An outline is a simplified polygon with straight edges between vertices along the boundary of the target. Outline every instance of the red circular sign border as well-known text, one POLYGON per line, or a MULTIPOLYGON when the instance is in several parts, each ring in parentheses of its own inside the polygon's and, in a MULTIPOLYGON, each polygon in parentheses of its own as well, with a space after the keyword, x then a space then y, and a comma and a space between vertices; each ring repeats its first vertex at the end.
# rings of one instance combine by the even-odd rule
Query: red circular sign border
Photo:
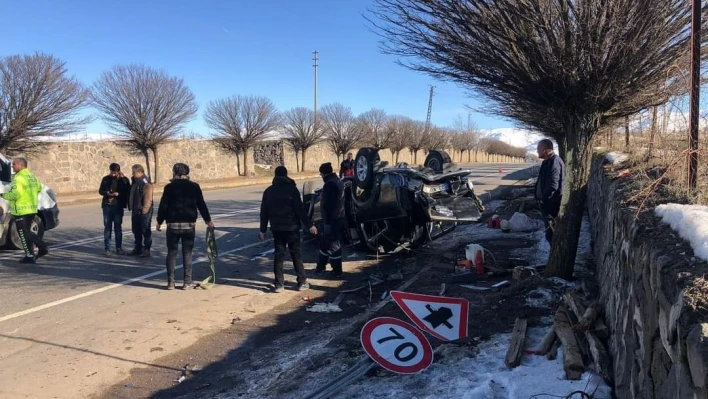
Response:
POLYGON ((413 325, 392 317, 379 317, 371 320, 365 324, 360 333, 360 340, 365 352, 375 361, 385 369, 389 371, 401 374, 416 374, 428 368, 433 363, 433 350, 429 341, 421 331, 413 325), (422 360, 417 364, 413 366, 406 366, 404 367, 393 364, 382 357, 376 352, 368 339, 364 339, 366 335, 369 339, 374 329, 383 324, 393 324, 411 331, 418 338, 422 345, 424 354, 422 360))

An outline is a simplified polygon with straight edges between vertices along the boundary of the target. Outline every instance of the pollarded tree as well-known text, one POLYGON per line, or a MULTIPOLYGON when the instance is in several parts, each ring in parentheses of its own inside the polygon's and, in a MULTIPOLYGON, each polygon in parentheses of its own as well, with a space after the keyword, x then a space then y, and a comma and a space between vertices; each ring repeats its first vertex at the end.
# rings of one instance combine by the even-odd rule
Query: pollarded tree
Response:
POLYGON ((67 75, 67 70, 64 62, 48 54, 36 53, 32 55, 13 55, 0 58, 0 150, 7 153, 21 153, 33 150, 41 143, 40 137, 60 136, 77 130, 90 121, 89 117, 79 118, 76 113, 89 104, 89 93, 79 81, 67 75))
POLYGON ((118 133, 130 147, 144 155, 146 162, 146 172, 157 183, 158 159, 158 146, 179 134, 184 124, 194 118, 198 110, 194 96, 181 78, 170 76, 164 71, 138 64, 123 66, 117 66, 102 74, 93 87, 92 94, 93 103, 99 111, 104 122, 118 133), (150 173, 149 151, 152 151, 154 159, 154 173, 150 173))
POLYGON ((559 217, 546 274, 570 278, 573 273, 589 175, 593 139, 604 124, 666 101, 666 87, 672 88, 681 83, 681 68, 671 68, 689 53, 691 9, 685 0, 530 0, 376 0, 370 23, 385 38, 382 51, 403 57, 405 66, 440 79, 452 81, 475 91, 490 100, 490 112, 519 121, 524 126, 541 132, 555 139, 568 170, 559 217))
POLYGON ((365 144, 380 150, 383 149, 389 148, 392 137, 391 131, 386 126, 387 117, 386 112, 380 109, 374 108, 361 114, 357 119, 359 124, 359 128, 363 131, 365 144))
POLYGON ((334 103, 325 106, 320 109, 320 113, 323 125, 324 132, 327 143, 332 150, 340 161, 340 157, 352 150, 359 142, 363 140, 364 134, 359 125, 351 109, 339 103, 334 103))
POLYGON ((248 172, 247 159, 249 149, 259 142, 268 138, 269 134, 279 128, 281 122, 281 118, 274 103, 269 98, 258 96, 243 96, 238 95, 227 98, 213 101, 208 104, 204 117, 206 123, 214 132, 214 141, 225 150, 234 152, 237 156, 241 153, 243 154, 243 175, 247 176, 248 172))
POLYGON ((282 119, 282 128, 285 133, 285 139, 291 146, 296 153, 300 150, 301 156, 301 166, 298 171, 305 171, 306 151, 315 144, 322 140, 325 131, 322 127, 323 125, 319 118, 315 118, 315 111, 304 107, 296 107, 284 113, 282 119))
POLYGON ((407 137, 410 130, 410 127, 413 122, 411 119, 403 116, 396 115, 394 116, 389 116, 386 121, 385 125, 388 130, 389 140, 389 149, 393 159, 393 163, 397 165, 400 152, 407 147, 409 138, 407 137))
POLYGON ((426 131, 426 127, 425 122, 419 121, 412 121, 407 127, 409 140, 408 141, 408 147, 411 153, 412 157, 413 164, 416 165, 417 163, 417 157, 418 151, 425 148, 428 144, 428 140, 429 136, 426 131))

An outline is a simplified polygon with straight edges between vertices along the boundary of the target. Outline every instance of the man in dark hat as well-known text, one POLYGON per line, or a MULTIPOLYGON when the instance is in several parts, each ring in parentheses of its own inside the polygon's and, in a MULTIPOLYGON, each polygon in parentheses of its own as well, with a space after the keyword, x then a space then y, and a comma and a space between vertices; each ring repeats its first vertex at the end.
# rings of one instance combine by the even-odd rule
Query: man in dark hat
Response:
POLYGON ((333 269, 333 277, 339 277, 343 274, 342 267, 342 261, 341 240, 344 227, 344 190, 343 183, 334 172, 330 162, 321 164, 319 171, 324 183, 320 204, 320 210, 324 226, 324 230, 321 238, 319 255, 315 272, 320 275, 324 274, 328 261, 333 269))
POLYGON ((99 189, 99 193, 103 198, 101 203, 103 212, 104 232, 104 249, 106 257, 111 255, 110 248, 112 231, 115 231, 115 241, 116 253, 120 255, 124 254, 122 247, 122 237, 123 239, 122 225, 124 210, 127 206, 130 192, 131 184, 128 178, 121 173, 120 165, 112 162, 109 166, 110 173, 102 179, 99 189))
POLYGON ((182 289, 193 289, 198 285, 192 281, 192 252, 195 240, 195 226, 198 211, 209 229, 214 229, 207 206, 204 200, 203 193, 199 185, 189 179, 189 166, 183 163, 176 163, 173 167, 173 179, 165 186, 158 210, 156 231, 162 231, 161 224, 167 222, 166 238, 168 250, 166 264, 168 277, 167 290, 175 289, 175 273, 177 253, 180 241, 182 245, 183 268, 184 276, 182 289))
POLYGON ((287 170, 283 165, 275 168, 275 176, 270 187, 264 191, 261 205, 259 238, 264 241, 269 221, 275 247, 274 260, 274 291, 278 293, 284 291, 284 273, 283 268, 286 246, 288 247, 297 277, 297 290, 302 291, 309 289, 301 254, 300 243, 300 231, 301 225, 310 229, 311 234, 317 234, 317 230, 310 222, 304 210, 300 193, 294 181, 287 176, 287 170))

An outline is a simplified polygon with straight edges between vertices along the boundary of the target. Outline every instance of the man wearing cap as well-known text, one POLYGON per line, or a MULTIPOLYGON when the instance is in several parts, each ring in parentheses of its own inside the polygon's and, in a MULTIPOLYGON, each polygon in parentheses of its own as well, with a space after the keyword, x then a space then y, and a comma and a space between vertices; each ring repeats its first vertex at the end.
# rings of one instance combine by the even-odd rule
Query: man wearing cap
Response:
POLYGON ((264 240, 268 224, 270 223, 275 248, 274 257, 274 291, 278 293, 284 291, 284 275, 283 266, 286 246, 288 247, 297 277, 297 290, 302 291, 309 289, 301 255, 300 242, 300 231, 301 225, 309 229, 312 234, 317 234, 317 230, 310 222, 304 210, 300 193, 294 181, 287 176, 287 170, 283 165, 275 168, 275 176, 270 187, 264 191, 261 206, 259 239, 264 240))
POLYGON ((168 251, 166 260, 167 276, 167 290, 175 289, 175 277, 176 259, 180 241, 182 245, 183 268, 184 276, 182 289, 193 289, 198 285, 192 281, 192 252, 195 240, 195 226, 198 211, 210 230, 215 228, 204 200, 203 193, 199 185, 189 179, 189 166, 183 163, 176 163, 173 167, 173 179, 165 186, 158 209, 156 221, 156 231, 162 231, 163 222, 167 222, 166 242, 168 251))
POLYGON ((320 204, 320 210, 324 226, 324 230, 321 238, 319 255, 315 272, 319 275, 324 274, 328 262, 330 263, 333 270, 332 276, 336 278, 342 276, 342 261, 341 240, 344 227, 344 190, 343 183, 334 172, 330 162, 321 164, 319 171, 324 183, 320 204))
POLYGON ((130 181, 122 173, 120 169, 120 165, 112 162, 109 166, 110 173, 103 178, 100 184, 99 193, 103 198, 101 204, 103 213, 104 231, 104 249, 106 257, 111 255, 110 249, 111 237, 113 231, 115 232, 116 254, 121 255, 125 254, 122 248, 122 223, 125 209, 127 205, 130 191, 130 181))

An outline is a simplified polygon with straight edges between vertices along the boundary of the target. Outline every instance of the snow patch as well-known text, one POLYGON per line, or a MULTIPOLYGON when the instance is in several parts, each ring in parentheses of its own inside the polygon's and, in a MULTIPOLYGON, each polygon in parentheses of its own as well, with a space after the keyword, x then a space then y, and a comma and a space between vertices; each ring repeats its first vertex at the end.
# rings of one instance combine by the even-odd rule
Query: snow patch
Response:
POLYGON ((663 222, 670 225, 673 230, 678 232, 679 236, 689 242, 696 256, 703 260, 708 261, 708 206, 672 204, 659 205, 654 212, 661 218, 663 222))
POLYGON ((527 294, 526 302, 527 306, 539 308, 548 309, 554 300, 554 296, 551 290, 543 288, 537 288, 527 294))
POLYGON ((306 311, 320 313, 331 313, 342 312, 342 309, 337 305, 330 303, 319 303, 307 308, 306 307, 306 311))
MULTIPOLYGON (((563 357, 561 349, 556 360, 550 361, 541 356, 525 355, 520 366, 513 369, 506 368, 504 361, 511 334, 496 335, 478 347, 476 356, 472 356, 454 345, 446 345, 436 350, 436 361, 425 371, 416 375, 400 375, 377 378, 368 378, 360 380, 335 397, 340 398, 421 398, 440 399, 447 398, 484 399, 492 398, 501 399, 527 399, 536 395, 554 395, 565 397, 575 391, 595 392, 594 398, 599 399, 611 398, 611 390, 598 375, 592 372, 586 372, 579 381, 566 380, 563 368, 563 357), (444 350, 446 346, 451 346, 450 350, 444 350)), ((536 328, 529 330, 527 337, 527 347, 532 348, 538 345, 545 333, 545 329, 536 328)))
POLYGON ((625 162, 629 159, 628 155, 622 153, 616 152, 610 152, 605 155, 606 160, 614 165, 619 165, 625 162))
POLYGON ((512 230, 520 232, 536 231, 544 228, 543 222, 539 220, 529 218, 526 214, 517 212, 512 215, 512 216, 509 220, 510 225, 512 230))

